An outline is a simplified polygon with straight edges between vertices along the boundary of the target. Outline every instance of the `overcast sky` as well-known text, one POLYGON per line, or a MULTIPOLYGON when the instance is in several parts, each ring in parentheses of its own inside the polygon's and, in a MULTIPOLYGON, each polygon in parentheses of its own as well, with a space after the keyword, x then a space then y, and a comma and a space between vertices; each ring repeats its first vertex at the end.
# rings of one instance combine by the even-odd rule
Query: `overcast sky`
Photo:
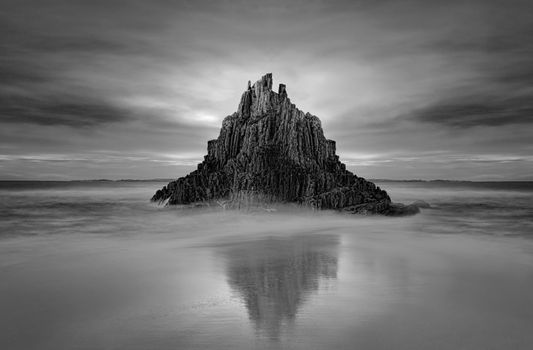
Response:
POLYGON ((0 0, 0 179, 175 178, 193 170, 206 152, 207 140, 217 138, 222 119, 236 110, 248 80, 254 81, 272 71, 275 85, 285 82, 291 102, 320 118, 327 138, 336 140, 339 156, 357 175, 369 178, 499 180, 533 180, 533 4, 529 1, 267 1, 150 1, 0 0))

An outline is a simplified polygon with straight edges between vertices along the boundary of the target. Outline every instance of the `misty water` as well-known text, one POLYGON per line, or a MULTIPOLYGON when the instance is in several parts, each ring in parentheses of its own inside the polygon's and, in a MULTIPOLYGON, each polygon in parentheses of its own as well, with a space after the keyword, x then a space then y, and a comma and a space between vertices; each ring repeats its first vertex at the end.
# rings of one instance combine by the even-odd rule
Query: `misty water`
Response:
POLYGON ((409 349, 530 349, 533 342, 533 183, 378 182, 395 201, 408 203, 419 198, 433 205, 416 216, 396 218, 352 216, 329 212, 244 212, 166 208, 147 202, 149 197, 165 184, 158 182, 1 182, 0 189, 0 349, 409 349))

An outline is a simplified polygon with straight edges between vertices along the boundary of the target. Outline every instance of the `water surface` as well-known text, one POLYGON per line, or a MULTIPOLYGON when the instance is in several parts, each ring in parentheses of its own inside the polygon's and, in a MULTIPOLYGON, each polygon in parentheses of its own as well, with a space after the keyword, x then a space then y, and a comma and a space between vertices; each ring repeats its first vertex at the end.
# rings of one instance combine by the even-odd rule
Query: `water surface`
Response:
POLYGON ((158 207, 146 201, 162 183, 154 182, 0 183, 0 348, 5 349, 348 349, 529 349, 533 341, 533 220, 532 185, 527 183, 379 183, 396 201, 426 200, 434 206, 413 217, 397 218, 343 216, 333 213, 255 213, 181 210, 158 207))

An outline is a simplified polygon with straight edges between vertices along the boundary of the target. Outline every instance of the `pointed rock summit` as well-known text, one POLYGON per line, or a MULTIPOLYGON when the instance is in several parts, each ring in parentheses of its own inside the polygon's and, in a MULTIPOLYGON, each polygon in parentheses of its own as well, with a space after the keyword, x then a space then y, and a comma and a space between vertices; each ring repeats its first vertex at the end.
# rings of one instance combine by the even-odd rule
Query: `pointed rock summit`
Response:
POLYGON ((296 203, 318 209, 342 209, 356 213, 397 214, 401 209, 392 203, 387 193, 372 183, 351 173, 336 155, 336 142, 324 137, 320 120, 315 116, 301 111, 289 100, 285 84, 279 84, 278 92, 272 91, 272 74, 268 73, 252 85, 249 81, 246 91, 242 95, 237 111, 223 120, 219 138, 207 142, 208 153, 195 171, 170 183, 155 193, 151 200, 160 203, 165 202, 169 205, 217 202, 230 207, 240 207, 263 203, 296 203))

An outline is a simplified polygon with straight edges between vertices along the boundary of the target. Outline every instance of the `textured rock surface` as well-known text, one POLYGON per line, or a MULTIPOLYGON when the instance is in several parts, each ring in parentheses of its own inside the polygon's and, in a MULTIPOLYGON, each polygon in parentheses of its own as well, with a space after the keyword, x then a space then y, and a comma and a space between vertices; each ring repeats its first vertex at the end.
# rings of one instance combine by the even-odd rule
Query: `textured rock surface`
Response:
POLYGON ((242 96, 237 112, 225 118, 218 139, 208 141, 208 153, 195 171, 170 183, 153 196, 152 201, 165 202, 170 205, 217 201, 225 206, 240 207, 259 203, 292 202, 318 209, 343 209, 356 213, 378 213, 396 215, 401 208, 391 204, 391 200, 385 191, 348 171, 337 155, 335 142, 324 137, 320 121, 316 116, 300 111, 288 98, 285 85, 280 84, 277 93, 272 90, 272 74, 267 74, 254 84, 249 84, 242 96))

